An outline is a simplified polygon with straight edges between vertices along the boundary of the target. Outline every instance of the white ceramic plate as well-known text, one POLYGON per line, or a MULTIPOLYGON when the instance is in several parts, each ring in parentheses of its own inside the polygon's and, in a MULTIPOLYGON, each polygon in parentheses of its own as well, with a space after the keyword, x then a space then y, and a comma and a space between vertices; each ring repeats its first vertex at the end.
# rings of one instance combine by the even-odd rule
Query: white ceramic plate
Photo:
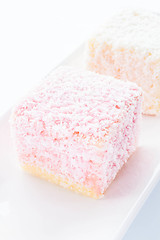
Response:
MULTIPOLYGON (((103 199, 99 200, 94 200, 84 196, 79 195, 70 191, 49 183, 45 181, 31 176, 23 172, 19 167, 14 155, 12 147, 8 122, 10 111, 0 119, 0 239, 7 240, 51 240, 69 240, 98 240, 117 240, 121 239, 142 205, 149 195, 151 191, 160 178, 160 117, 143 117, 142 130, 138 149, 129 160, 119 173, 115 180, 108 189, 103 199)), ((61 64, 81 66, 83 61, 83 46, 82 46, 61 64)))

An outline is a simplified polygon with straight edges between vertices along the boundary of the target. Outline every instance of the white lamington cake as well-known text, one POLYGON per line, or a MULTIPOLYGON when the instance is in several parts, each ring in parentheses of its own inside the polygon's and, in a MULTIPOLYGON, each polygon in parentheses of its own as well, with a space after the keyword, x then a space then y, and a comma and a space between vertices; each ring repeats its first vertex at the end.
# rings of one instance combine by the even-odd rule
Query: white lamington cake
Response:
POLYGON ((136 83, 144 90, 143 113, 151 115, 159 114, 160 110, 160 15, 151 12, 140 10, 125 10, 110 18, 106 24, 100 28, 98 32, 89 39, 86 49, 87 65, 87 69, 102 74, 111 75, 117 78, 131 81, 136 83))

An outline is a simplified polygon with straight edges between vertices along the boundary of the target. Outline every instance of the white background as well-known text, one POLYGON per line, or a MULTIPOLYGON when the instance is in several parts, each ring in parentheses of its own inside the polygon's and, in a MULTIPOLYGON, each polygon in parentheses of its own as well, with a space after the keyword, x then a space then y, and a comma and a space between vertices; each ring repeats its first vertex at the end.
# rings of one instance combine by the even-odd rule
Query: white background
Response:
MULTIPOLYGON (((122 0, 81 0, 77 1, 71 0, 42 0, 1 0, 0 3, 0 117, 13 104, 35 83, 40 80, 55 66, 69 54, 88 37, 94 30, 97 26, 104 22, 107 17, 113 14, 118 10, 126 8, 140 8, 149 9, 152 11, 160 12, 160 3, 158 0, 144 1, 136 0, 132 1, 122 0)), ((133 239, 152 239, 150 238, 142 238, 137 234, 135 238, 133 238, 128 234, 125 240, 133 239)), ((140 234, 144 233, 145 229, 143 228, 139 228, 140 234)), ((153 239, 160 239, 160 237, 158 237, 153 239)), ((131 231, 133 237, 133 235, 134 231, 131 231)), ((143 222, 141 219, 141 225, 143 222)))
POLYGON ((142 8, 149 9, 153 11, 160 11, 160 5, 159 0, 149 0, 144 1, 138 0, 131 1, 123 0, 65 0, 0 0, 0 115, 10 107, 19 97, 23 95, 26 90, 35 82, 41 80, 50 70, 89 36, 96 27, 104 22, 107 17, 113 14, 118 10, 126 8, 142 8))

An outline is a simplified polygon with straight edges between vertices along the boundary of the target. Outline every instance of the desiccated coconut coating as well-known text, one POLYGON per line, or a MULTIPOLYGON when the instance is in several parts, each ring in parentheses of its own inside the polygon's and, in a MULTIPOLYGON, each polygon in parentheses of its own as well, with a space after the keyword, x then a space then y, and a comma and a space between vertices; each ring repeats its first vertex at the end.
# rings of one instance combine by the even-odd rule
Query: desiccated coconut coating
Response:
POLYGON ((117 173, 136 148, 137 134, 141 108, 141 90, 136 84, 128 82, 117 81, 112 77, 108 77, 86 71, 77 70, 69 67, 60 67, 52 72, 45 81, 19 104, 15 108, 12 114, 11 123, 12 131, 17 151, 18 157, 23 168, 33 174, 84 194, 96 198, 100 198, 104 193, 106 189, 115 177, 117 173))
POLYGON ((92 37, 90 39, 86 48, 87 64, 87 69, 103 74, 113 76, 117 78, 135 82, 144 90, 143 113, 154 115, 160 113, 160 26, 160 15, 150 12, 139 10, 136 11, 126 10, 114 16, 92 37))

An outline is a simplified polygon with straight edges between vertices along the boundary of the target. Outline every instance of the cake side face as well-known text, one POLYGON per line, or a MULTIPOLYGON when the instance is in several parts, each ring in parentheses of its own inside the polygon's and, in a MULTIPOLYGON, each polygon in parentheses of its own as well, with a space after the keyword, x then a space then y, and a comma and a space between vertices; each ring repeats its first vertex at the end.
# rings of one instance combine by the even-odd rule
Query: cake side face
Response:
POLYGON ((112 18, 100 29, 98 33, 89 40, 86 48, 87 64, 87 68, 92 71, 107 75, 110 75, 120 79, 126 79, 130 81, 135 82, 144 90, 143 113, 148 114, 158 114, 160 110, 160 35, 160 31, 159 27, 160 21, 160 17, 156 14, 143 11, 125 11, 112 18))
POLYGON ((34 175, 41 177, 65 187, 95 198, 100 198, 114 178, 119 170, 134 150, 136 146, 137 130, 138 122, 140 117, 141 91, 135 84, 118 81, 111 77, 107 77, 86 71, 76 70, 66 67, 61 67, 53 72, 44 83, 17 105, 13 111, 11 122, 12 132, 21 166, 26 170, 34 175), (120 155, 120 149, 124 149, 120 155))

